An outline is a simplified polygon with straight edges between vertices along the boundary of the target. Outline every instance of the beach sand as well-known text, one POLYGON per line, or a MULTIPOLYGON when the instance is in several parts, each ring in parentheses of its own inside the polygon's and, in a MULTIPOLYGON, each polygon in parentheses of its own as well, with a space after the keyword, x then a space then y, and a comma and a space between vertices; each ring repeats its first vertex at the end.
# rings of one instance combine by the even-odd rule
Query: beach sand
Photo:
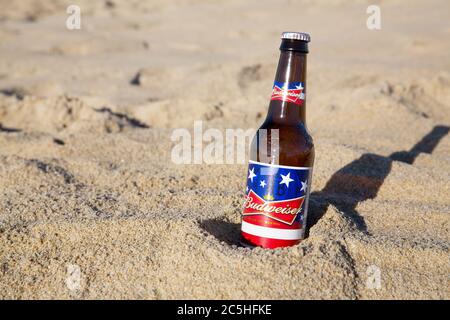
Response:
POLYGON ((448 1, 381 1, 381 30, 367 30, 367 1, 216 1, 212 3, 197 1, 78 1, 81 8, 81 30, 66 29, 66 1, 0 1, 0 36, 0 299, 100 299, 113 298, 172 299, 176 298, 249 299, 449 299, 450 127, 450 5, 448 1), (240 217, 247 171, 246 164, 177 165, 171 161, 172 129, 181 128, 193 129, 194 121, 202 120, 204 128, 258 128, 265 116, 279 54, 280 32, 288 30, 310 32, 312 39, 308 61, 307 122, 317 148, 309 213, 309 237, 294 247, 272 250, 243 248, 239 244, 240 217))

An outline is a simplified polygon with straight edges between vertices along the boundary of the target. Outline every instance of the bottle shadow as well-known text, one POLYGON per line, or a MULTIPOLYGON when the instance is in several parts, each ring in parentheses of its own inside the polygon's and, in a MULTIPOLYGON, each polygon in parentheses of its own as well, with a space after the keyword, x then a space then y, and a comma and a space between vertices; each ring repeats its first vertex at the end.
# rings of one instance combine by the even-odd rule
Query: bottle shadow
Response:
POLYGON ((308 217, 306 234, 309 235, 309 231, 323 216, 327 210, 330 204, 334 206, 355 225, 356 228, 364 233, 368 233, 367 226, 363 217, 357 212, 356 208, 359 203, 376 197, 384 181, 391 171, 393 161, 403 162, 412 165, 420 153, 426 153, 431 154, 443 137, 449 133, 450 127, 440 125, 435 127, 408 151, 401 151, 395 152, 387 157, 371 153, 367 153, 335 172, 321 191, 313 192, 310 197, 310 207, 308 217))
POLYGON ((242 245, 240 242, 241 238, 240 231, 240 223, 234 223, 226 221, 219 219, 207 219, 209 220, 204 220, 200 222, 200 226, 203 230, 212 235, 218 240, 225 243, 229 245, 234 245, 242 247, 242 245))
MULTIPOLYGON (((363 217, 357 212, 356 208, 359 203, 376 197, 384 181, 391 171, 393 161, 399 161, 412 165, 420 153, 426 153, 431 154, 443 137, 449 133, 450 127, 440 125, 435 127, 408 151, 397 151, 387 157, 371 153, 365 153, 359 158, 344 166, 333 174, 322 190, 311 193, 309 207, 306 233, 308 237, 310 228, 314 226, 323 216, 330 205, 334 206, 346 217, 352 222, 359 231, 368 234, 367 226, 363 217)), ((217 219, 208 219, 200 222, 200 227, 220 241, 224 242, 229 245, 241 246, 240 241, 240 224, 217 219)))

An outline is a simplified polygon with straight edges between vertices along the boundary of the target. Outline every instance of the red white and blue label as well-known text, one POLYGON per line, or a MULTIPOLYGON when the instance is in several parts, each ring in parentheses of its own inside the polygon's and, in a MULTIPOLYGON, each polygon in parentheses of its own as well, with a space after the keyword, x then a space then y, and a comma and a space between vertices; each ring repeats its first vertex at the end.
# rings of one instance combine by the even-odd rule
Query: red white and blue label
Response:
POLYGON ((303 82, 279 82, 275 81, 274 84, 271 96, 271 100, 277 100, 284 101, 299 105, 303 105, 305 99, 304 86, 303 82))
POLYGON ((311 172, 311 167, 295 167, 262 163, 254 161, 250 161, 248 170, 247 185, 242 221, 242 237, 252 244, 270 248, 293 245, 303 238, 306 219, 311 172))

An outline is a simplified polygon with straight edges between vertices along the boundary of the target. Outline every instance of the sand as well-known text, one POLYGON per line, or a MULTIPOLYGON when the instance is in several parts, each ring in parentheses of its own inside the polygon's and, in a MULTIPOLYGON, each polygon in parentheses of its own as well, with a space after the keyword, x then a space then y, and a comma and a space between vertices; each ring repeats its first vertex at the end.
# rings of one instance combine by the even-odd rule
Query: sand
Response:
POLYGON ((450 127, 450 4, 446 1, 405 1, 379 2, 382 12, 382 30, 371 31, 366 28, 366 1, 244 1, 189 2, 143 1, 78 1, 82 10, 82 30, 66 30, 66 1, 0 1, 0 23, 0 297, 4 299, 108 299, 240 298, 301 299, 449 299, 450 127), (309 31, 312 37, 308 64, 307 120, 317 148, 309 216, 309 237, 297 246, 275 250, 242 248, 239 244, 239 227, 247 165, 177 165, 171 161, 171 134, 174 127, 192 129, 196 119, 211 128, 257 128, 264 118, 278 57, 279 33, 286 30, 309 31))

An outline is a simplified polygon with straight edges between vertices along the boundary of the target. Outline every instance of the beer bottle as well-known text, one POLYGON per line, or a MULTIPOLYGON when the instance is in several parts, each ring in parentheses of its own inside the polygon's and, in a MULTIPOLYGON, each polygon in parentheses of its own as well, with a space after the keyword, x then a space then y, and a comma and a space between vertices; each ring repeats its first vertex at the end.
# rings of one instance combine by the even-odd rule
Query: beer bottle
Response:
POLYGON ((314 157, 314 148, 312 139, 307 130, 305 118, 306 76, 306 60, 310 38, 308 34, 295 32, 284 32, 281 37, 280 56, 270 101, 267 117, 259 129, 252 142, 247 177, 246 197, 243 211, 241 229, 242 243, 246 245, 273 248, 289 246, 299 243, 304 237, 314 157))

